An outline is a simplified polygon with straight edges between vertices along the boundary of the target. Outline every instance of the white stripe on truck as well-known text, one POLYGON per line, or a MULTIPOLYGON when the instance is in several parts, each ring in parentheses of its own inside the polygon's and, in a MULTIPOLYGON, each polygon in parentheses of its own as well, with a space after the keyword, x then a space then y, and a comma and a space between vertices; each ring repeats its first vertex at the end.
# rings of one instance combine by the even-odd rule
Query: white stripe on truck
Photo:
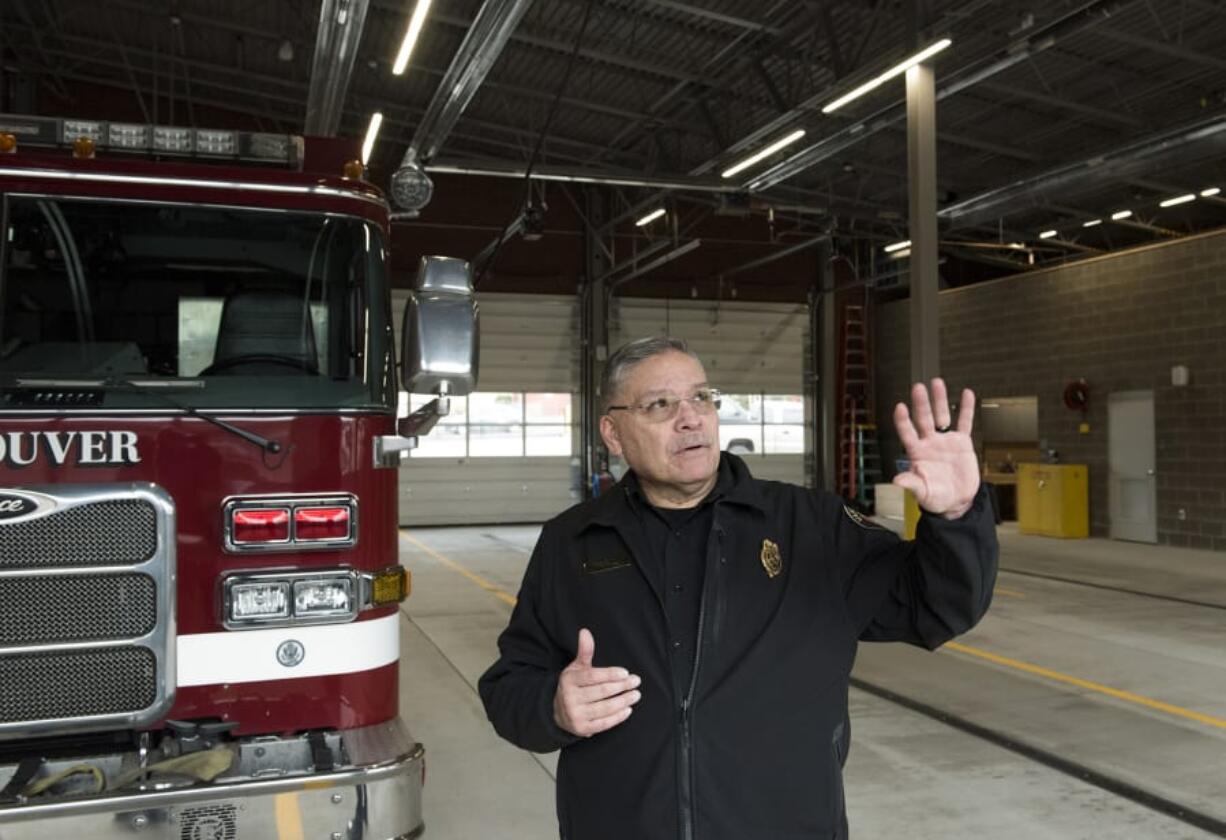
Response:
POLYGON ((396 662, 399 658, 399 612, 379 619, 342 624, 280 627, 266 629, 180 635, 177 640, 177 670, 179 686, 226 684, 313 677, 366 671, 396 662), (278 661, 278 648, 287 641, 298 642, 303 648, 302 660, 297 665, 287 666, 278 661))

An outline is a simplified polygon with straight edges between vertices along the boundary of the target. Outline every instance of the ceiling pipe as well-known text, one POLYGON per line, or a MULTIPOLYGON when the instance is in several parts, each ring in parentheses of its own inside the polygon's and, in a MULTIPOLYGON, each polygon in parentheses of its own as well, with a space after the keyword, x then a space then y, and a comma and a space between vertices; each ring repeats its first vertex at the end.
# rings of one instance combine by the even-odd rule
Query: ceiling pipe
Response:
POLYGON ((756 269, 818 245, 823 242, 829 241, 829 234, 823 234, 775 251, 762 257, 746 262, 719 273, 720 278, 729 278, 756 269))
POLYGON ((322 0, 308 93, 304 133, 310 135, 334 137, 337 133, 369 5, 368 0, 322 0))
POLYGON ((508 225, 503 233, 492 240, 477 254, 469 261, 474 271, 478 272, 500 246, 522 232, 525 226, 525 215, 522 211, 509 226, 508 225))
MULTIPOLYGON (((1046 50, 1058 42, 1080 33, 1119 12, 1134 0, 1096 0, 1029 34, 1023 39, 1012 42, 992 56, 958 69, 948 76, 937 91, 938 101, 958 93, 1046 50)), ((831 157, 873 135, 904 121, 906 117, 905 101, 898 101, 805 148, 747 182, 744 187, 752 192, 768 189, 831 157)))
MULTIPOLYGON (((685 191, 706 192, 734 192, 735 187, 722 180, 687 176, 652 176, 630 171, 622 173, 606 170, 598 171, 582 167, 570 167, 541 164, 533 167, 531 175, 533 180, 594 184, 610 186, 639 187, 685 191)), ((425 171, 437 174, 449 174, 523 179, 525 172, 524 166, 493 161, 477 163, 443 160, 424 165, 425 171)))
POLYGON ((642 266, 633 270, 611 282, 608 288, 607 294, 611 295, 616 288, 629 281, 642 276, 665 264, 693 251, 701 245, 701 239, 694 239, 685 243, 642 266))

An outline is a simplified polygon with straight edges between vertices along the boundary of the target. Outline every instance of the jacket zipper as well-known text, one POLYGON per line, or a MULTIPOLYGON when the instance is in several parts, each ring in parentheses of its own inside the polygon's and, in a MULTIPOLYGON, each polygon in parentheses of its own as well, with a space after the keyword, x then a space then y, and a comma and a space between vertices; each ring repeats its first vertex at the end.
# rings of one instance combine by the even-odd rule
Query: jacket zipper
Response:
POLYGON ((836 811, 835 830, 834 839, 843 837, 842 826, 846 810, 844 785, 842 777, 842 771, 843 761, 841 745, 845 723, 840 723, 834 730, 832 739, 831 750, 834 760, 834 769, 833 773, 834 785, 834 804, 836 811))
MULTIPOLYGON (((702 654, 708 591, 715 585, 708 576, 700 602, 695 648, 695 654, 690 681, 686 695, 681 702, 679 721, 680 725, 679 786, 679 803, 681 840, 694 840, 693 765, 691 728, 691 709, 702 654)), ((717 536, 717 556, 723 556, 724 529, 717 523, 713 526, 717 536)), ((718 573, 718 563, 711 571, 718 573)))

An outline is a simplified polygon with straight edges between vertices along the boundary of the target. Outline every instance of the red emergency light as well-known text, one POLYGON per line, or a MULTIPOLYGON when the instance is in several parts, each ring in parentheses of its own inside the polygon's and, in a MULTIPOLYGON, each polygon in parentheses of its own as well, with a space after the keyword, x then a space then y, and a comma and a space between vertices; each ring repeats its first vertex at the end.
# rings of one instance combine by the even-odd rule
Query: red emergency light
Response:
POLYGON ((348 507, 339 506, 335 507, 299 507, 294 509, 294 524, 295 540, 300 541, 347 540, 350 536, 350 512, 348 507))
POLYGON ((271 508, 269 509, 243 509, 233 511, 231 533, 233 541, 237 544, 253 544, 288 543, 290 539, 290 512, 288 508, 271 508))
POLYGON ((354 547, 357 540, 357 498, 348 494, 328 496, 296 496, 231 498, 224 503, 225 547, 230 552, 255 552, 339 549, 354 547))

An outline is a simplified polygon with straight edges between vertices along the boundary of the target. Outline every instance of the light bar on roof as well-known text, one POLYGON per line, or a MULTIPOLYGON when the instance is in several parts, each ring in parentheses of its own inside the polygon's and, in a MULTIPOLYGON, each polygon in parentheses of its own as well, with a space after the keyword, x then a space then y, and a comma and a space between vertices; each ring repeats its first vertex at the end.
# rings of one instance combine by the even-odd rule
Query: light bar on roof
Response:
POLYGON ((1199 196, 1206 198, 1215 197, 1221 193, 1221 189, 1217 187, 1213 187, 1201 191, 1199 196))
POLYGON ((1040 232, 1039 239, 1048 239, 1056 237, 1058 235, 1058 231, 1054 230, 1047 230, 1040 232))
POLYGON ((0 114, 0 132, 14 134, 24 146, 70 147, 79 138, 84 137, 93 141, 98 151, 129 152, 163 155, 249 160, 298 166, 303 160, 303 137, 296 135, 244 132, 106 121, 0 114))

